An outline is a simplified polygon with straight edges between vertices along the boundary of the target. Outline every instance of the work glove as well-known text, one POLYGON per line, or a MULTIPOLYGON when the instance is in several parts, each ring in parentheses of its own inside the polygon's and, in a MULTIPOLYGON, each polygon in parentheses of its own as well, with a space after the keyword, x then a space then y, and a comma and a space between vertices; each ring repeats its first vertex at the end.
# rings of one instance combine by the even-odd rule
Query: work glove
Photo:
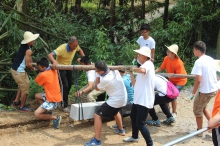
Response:
POLYGON ((188 95, 188 99, 191 100, 194 98, 194 97, 196 95, 191 93, 189 97, 188 95))
POLYGON ((132 64, 135 65, 135 64, 137 60, 138 59, 133 59, 132 64))

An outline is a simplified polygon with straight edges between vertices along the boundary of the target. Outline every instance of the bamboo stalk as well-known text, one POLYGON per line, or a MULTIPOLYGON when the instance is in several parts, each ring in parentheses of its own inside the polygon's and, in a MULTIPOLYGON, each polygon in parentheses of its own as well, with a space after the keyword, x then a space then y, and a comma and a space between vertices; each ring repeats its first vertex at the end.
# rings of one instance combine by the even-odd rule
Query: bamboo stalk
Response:
POLYGON ((192 75, 180 74, 166 73, 156 73, 158 74, 165 77, 174 78, 195 78, 195 75, 192 75))
POLYGON ((0 80, 0 83, 7 75, 6 73, 5 76, 4 74, 0 80))
POLYGON ((41 31, 46 34, 50 35, 62 40, 66 41, 67 39, 59 37, 58 36, 48 32, 39 28, 35 26, 22 21, 14 18, 12 16, 11 18, 19 23, 30 26, 31 27, 41 31))
POLYGON ((0 91, 9 91, 14 92, 18 90, 19 89, 12 89, 4 88, 0 88, 0 91))
POLYGON ((3 3, 0 4, 5 8, 9 10, 13 10, 14 11, 18 14, 28 18, 28 19, 32 19, 31 20, 36 22, 44 26, 48 26, 47 25, 29 16, 23 13, 18 11, 13 8, 12 8, 7 5, 3 3))

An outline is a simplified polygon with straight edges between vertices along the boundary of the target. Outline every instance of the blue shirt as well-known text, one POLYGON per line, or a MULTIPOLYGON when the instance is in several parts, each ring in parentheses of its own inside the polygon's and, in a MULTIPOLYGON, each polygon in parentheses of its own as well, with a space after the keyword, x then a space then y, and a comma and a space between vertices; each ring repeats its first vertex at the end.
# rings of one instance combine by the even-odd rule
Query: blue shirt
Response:
POLYGON ((122 76, 126 89, 127 90, 128 102, 133 103, 134 93, 134 89, 132 85, 130 75, 128 74, 126 74, 122 76))

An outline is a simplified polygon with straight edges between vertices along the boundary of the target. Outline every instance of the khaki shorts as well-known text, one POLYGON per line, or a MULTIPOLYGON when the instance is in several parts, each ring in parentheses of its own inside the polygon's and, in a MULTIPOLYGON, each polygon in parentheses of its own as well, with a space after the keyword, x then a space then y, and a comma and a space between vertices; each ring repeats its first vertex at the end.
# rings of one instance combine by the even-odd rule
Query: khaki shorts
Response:
POLYGON ((206 107, 209 102, 213 97, 214 99, 217 93, 217 91, 209 93, 202 93, 197 91, 195 95, 194 103, 193 106, 193 110, 194 114, 196 117, 200 117, 203 116, 203 111, 206 107))
POLYGON ((10 71, 16 83, 17 83, 23 94, 28 94, 30 89, 30 82, 28 76, 26 72, 22 72, 20 73, 16 71, 11 68, 10 71))
MULTIPOLYGON (((81 96, 83 104, 85 102, 96 102, 96 100, 97 96, 98 96, 105 92, 105 90, 100 90, 98 91, 94 89, 91 90, 91 91, 87 93, 83 93, 81 96)), ((80 89, 80 91, 84 90, 88 85, 80 89)))

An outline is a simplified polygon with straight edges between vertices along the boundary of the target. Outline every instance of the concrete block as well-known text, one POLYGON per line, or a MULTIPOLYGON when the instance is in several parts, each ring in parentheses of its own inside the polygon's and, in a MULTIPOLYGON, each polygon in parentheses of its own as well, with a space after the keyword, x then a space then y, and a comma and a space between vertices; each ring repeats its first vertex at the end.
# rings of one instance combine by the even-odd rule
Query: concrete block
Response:
POLYGON ((81 120, 82 120, 82 110, 83 108, 83 112, 84 120, 89 119, 93 119, 96 108, 103 104, 106 101, 102 101, 100 102, 96 102, 82 103, 82 107, 81 109, 81 104, 72 104, 71 107, 70 114, 70 118, 71 118, 76 121, 81 120), (79 117, 79 110, 80 112, 80 120, 79 117))

